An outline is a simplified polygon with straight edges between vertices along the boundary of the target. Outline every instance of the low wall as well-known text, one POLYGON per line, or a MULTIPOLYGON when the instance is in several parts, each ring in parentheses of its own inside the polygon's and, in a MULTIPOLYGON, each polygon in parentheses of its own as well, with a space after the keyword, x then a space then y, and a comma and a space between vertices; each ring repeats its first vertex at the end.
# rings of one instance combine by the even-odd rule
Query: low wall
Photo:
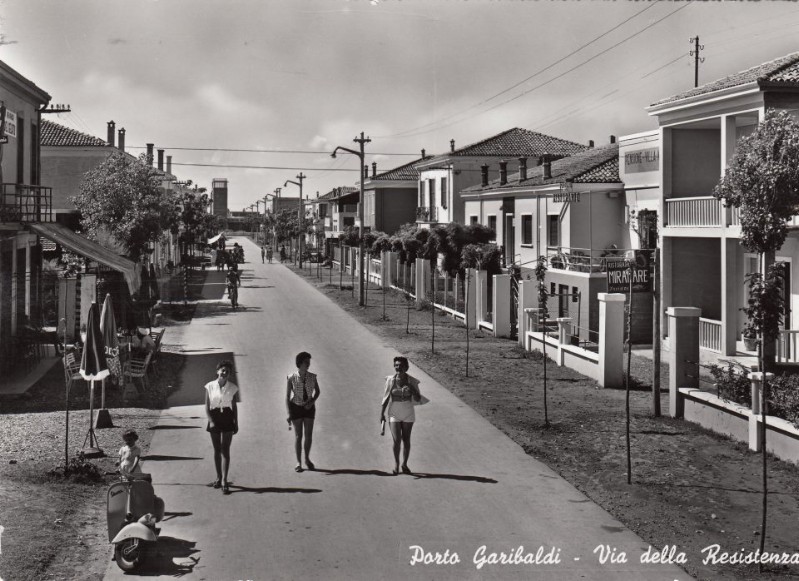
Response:
MULTIPOLYGON (((759 435, 762 422, 762 416, 753 414, 750 409, 742 405, 724 400, 715 395, 692 388, 679 388, 679 395, 684 406, 684 418, 714 432, 728 436, 735 440, 748 443, 750 449, 757 450, 761 448, 759 435)), ((799 464, 799 430, 791 422, 772 416, 766 416, 766 450, 780 459, 799 464)))
MULTIPOLYGON (((557 338, 546 336, 546 343, 547 355, 553 359, 558 366, 566 366, 594 380, 599 382, 599 357, 596 353, 574 346, 561 343, 557 338)), ((528 331, 526 335, 525 348, 528 352, 536 349, 543 352, 543 334, 539 332, 528 331)))

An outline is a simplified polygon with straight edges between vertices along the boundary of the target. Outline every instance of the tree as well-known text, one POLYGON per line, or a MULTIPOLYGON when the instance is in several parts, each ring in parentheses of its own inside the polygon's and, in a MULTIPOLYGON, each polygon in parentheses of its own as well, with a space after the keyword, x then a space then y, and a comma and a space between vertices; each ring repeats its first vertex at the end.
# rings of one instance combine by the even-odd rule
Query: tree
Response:
POLYGON ((542 324, 541 325, 543 352, 543 382, 545 426, 549 428, 547 398, 547 367, 546 344, 547 329, 546 324, 548 317, 548 305, 549 293, 546 286, 547 258, 541 254, 536 261, 535 274, 538 285, 538 294, 539 320, 542 324))
POLYGON ((138 161, 132 160, 120 153, 113 153, 103 163, 86 173, 79 194, 71 199, 82 216, 81 224, 89 238, 94 239, 101 230, 105 230, 128 249, 129 256, 134 260, 138 260, 151 242, 157 241, 161 234, 177 225, 179 211, 170 192, 161 187, 162 176, 146 162, 144 154, 138 161))
POLYGON ((783 302, 773 298, 781 294, 782 281, 781 268, 774 266, 775 253, 784 243, 787 236, 787 222, 796 214, 799 207, 799 124, 788 112, 768 110, 763 121, 753 133, 740 139, 724 175, 714 191, 714 196, 728 205, 740 210, 741 244, 750 251, 758 253, 765 275, 749 273, 750 291, 749 307, 744 310, 760 336, 760 369, 763 373, 763 401, 761 421, 763 481, 760 550, 764 550, 766 537, 768 486, 766 444, 766 403, 768 399, 768 384, 765 374, 770 366, 779 324, 782 316, 783 302))

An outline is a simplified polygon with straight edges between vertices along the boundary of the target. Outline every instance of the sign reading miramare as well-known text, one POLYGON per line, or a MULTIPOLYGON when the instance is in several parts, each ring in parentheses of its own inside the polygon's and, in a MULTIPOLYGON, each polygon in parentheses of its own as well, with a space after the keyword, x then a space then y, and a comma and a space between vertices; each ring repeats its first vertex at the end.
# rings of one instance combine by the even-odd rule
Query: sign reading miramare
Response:
POLYGON ((659 170, 659 148, 655 147, 627 152, 624 157, 625 163, 625 173, 636 173, 654 171, 659 170))
POLYGON ((621 259, 616 261, 611 261, 607 262, 607 269, 608 293, 630 293, 630 277, 632 274, 632 292, 637 293, 648 292, 652 292, 652 281, 650 261, 650 255, 651 251, 645 251, 635 250, 635 259, 631 261, 621 259), (629 268, 632 261, 632 269, 629 268))

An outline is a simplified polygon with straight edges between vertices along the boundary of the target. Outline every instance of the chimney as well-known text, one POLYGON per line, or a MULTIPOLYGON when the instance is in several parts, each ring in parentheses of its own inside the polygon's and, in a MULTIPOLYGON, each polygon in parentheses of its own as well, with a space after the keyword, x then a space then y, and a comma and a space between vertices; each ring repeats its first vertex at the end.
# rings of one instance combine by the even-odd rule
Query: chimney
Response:
POLYGON ((125 135, 126 131, 123 127, 118 130, 118 149, 123 152, 125 151, 125 135))
POLYGON ((488 185, 488 173, 489 165, 485 164, 481 166, 481 184, 484 188, 488 185))
POLYGON ((147 151, 146 158, 149 165, 152 166, 153 164, 153 156, 154 144, 150 143, 146 144, 147 151))
POLYGON ((507 160, 503 160, 499 162, 499 167, 500 185, 505 185, 507 182, 507 160))
POLYGON ((455 150, 455 140, 453 139, 451 139, 450 144, 451 148, 451 152, 454 152, 455 150))
POLYGON ((551 174, 551 162, 548 155, 545 154, 543 164, 543 179, 548 180, 546 179, 551 179, 552 175, 551 174))
POLYGON ((164 168, 164 149, 159 149, 157 150, 158 158, 157 156, 158 162, 158 170, 163 172, 164 168))
POLYGON ((376 177, 376 169, 377 165, 376 162, 372 162, 372 176, 373 178, 376 177))
POLYGON ((616 142, 616 136, 614 135, 610 135, 610 144, 615 144, 616 142))
POLYGON ((368 166, 366 165, 365 164, 362 168, 362 179, 364 180, 368 179, 368 166))
POLYGON ((594 142, 593 140, 589 140, 588 145, 589 148, 593 148, 595 147, 594 142))
POLYGON ((166 157, 166 173, 171 175, 172 173, 172 156, 170 155, 166 157))
POLYGON ((112 120, 107 123, 107 142, 110 147, 115 147, 115 122, 112 120))
POLYGON ((523 181, 527 179, 527 157, 518 157, 519 165, 519 182, 523 181))
POLYGON ((422 159, 425 159, 426 157, 426 152, 424 148, 422 148, 421 151, 421 155, 422 159))

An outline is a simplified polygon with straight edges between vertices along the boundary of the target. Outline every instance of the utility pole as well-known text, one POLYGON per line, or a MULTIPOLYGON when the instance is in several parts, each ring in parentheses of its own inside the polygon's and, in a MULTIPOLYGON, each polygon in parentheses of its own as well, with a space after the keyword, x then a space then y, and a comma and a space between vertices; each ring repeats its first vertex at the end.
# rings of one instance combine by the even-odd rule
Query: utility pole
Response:
POLYGON ((299 268, 302 269, 302 241, 304 234, 302 231, 302 226, 304 222, 303 209, 303 180, 307 177, 302 172, 296 176, 299 181, 287 180, 284 184, 284 188, 287 184, 291 183, 299 186, 298 217, 298 260, 299 268))
POLYGON ((364 132, 360 132, 360 137, 356 137, 353 141, 359 144, 359 151, 341 146, 337 146, 331 155, 335 159, 337 150, 342 150, 359 157, 360 193, 358 208, 359 220, 359 306, 365 306, 364 271, 365 267, 364 246, 364 183, 365 179, 364 172, 364 168, 365 144, 371 142, 370 138, 364 136, 364 132))
POLYGON ((699 37, 698 35, 695 37, 689 38, 689 42, 694 44, 694 50, 689 52, 689 56, 694 56, 695 82, 694 86, 698 88, 698 80, 699 66, 700 62, 704 62, 704 57, 700 58, 699 54, 701 50, 704 50, 704 46, 699 44, 699 37))

